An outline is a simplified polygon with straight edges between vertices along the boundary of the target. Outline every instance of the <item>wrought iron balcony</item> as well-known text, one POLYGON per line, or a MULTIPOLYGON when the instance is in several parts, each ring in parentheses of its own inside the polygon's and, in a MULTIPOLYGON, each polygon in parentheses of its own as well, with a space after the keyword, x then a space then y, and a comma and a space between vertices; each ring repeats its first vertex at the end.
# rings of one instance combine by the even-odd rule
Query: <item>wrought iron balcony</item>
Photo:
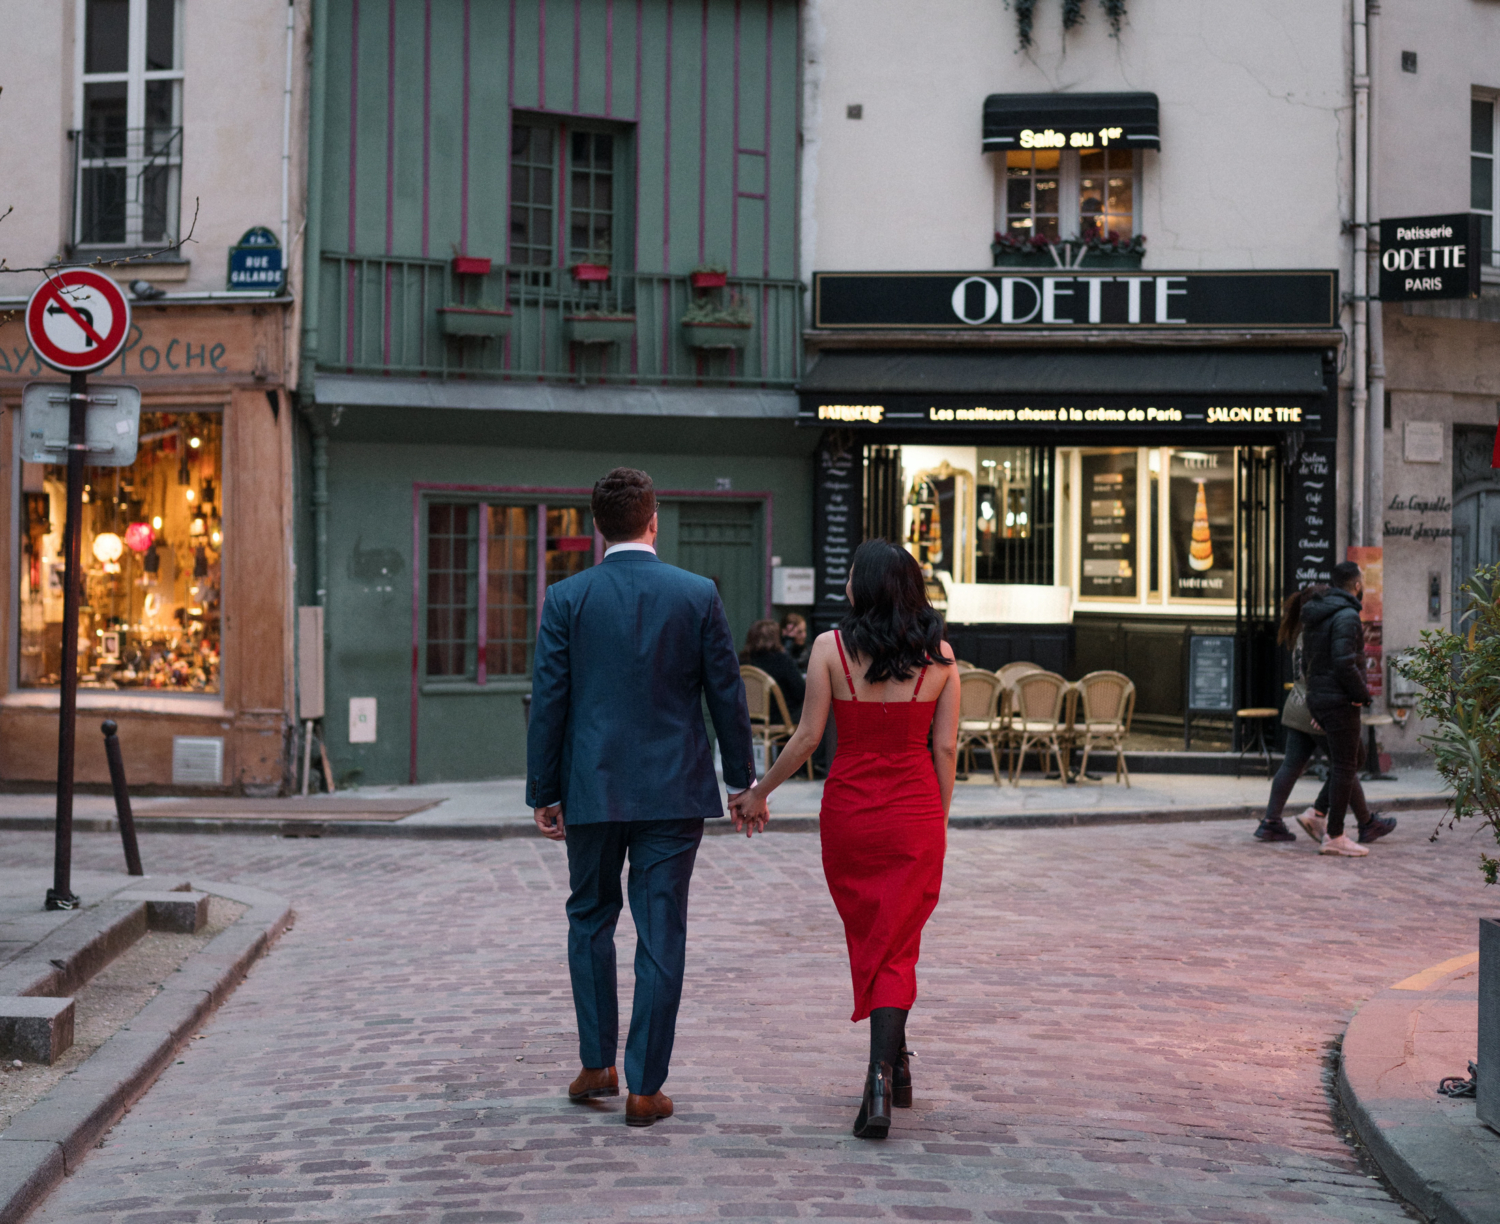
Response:
POLYGON ((800 281, 731 277, 722 288, 694 289, 690 277, 610 270, 605 281, 581 280, 567 268, 494 265, 488 274, 457 274, 448 261, 325 253, 321 259, 316 364, 326 370, 424 376, 595 382, 793 386, 800 374, 802 286, 800 281), (738 307, 739 324, 723 321, 694 325, 704 303, 738 307))
POLYGON ((73 243, 80 247, 135 247, 169 245, 179 237, 182 127, 157 126, 132 129, 108 127, 70 133, 74 149, 73 243))

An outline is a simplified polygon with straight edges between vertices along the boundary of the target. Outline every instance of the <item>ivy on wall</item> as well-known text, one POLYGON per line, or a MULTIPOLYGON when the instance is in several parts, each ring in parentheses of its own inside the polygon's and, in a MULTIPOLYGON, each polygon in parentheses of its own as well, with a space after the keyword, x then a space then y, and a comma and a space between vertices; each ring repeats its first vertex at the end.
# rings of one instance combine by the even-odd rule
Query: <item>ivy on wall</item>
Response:
MULTIPOLYGON (((1013 7, 1016 13, 1018 40, 1021 50, 1029 50, 1033 45, 1033 30, 1037 0, 1007 0, 1007 7, 1013 7)), ((1127 0, 1099 0, 1111 29, 1111 35, 1118 38, 1126 12, 1127 0)), ((1065 32, 1080 26, 1085 21, 1084 0, 1063 0, 1062 23, 1065 32)))

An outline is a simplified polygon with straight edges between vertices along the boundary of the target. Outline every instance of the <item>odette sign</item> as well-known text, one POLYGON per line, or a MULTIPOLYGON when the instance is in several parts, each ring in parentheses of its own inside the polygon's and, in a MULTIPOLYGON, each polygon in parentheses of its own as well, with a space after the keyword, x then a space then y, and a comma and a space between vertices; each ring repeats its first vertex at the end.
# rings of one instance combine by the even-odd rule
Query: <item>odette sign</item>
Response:
POLYGON ((26 334, 35 354, 48 365, 62 373, 86 373, 103 368, 118 356, 129 334, 131 314, 128 301, 116 283, 109 276, 85 267, 51 272, 31 296, 25 312, 26 334))
POLYGON ((1383 301, 1412 301, 1477 298, 1480 294, 1481 260, 1479 218, 1472 213, 1384 219, 1380 224, 1380 259, 1379 298, 1383 301))

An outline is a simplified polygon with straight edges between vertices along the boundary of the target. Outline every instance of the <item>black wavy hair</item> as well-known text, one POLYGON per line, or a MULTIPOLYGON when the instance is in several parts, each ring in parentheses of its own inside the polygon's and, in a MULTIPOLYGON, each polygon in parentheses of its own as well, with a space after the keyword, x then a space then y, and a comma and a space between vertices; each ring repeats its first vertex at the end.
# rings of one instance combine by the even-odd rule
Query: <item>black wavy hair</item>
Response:
POLYGON ((908 552, 884 539, 870 539, 857 547, 851 565, 852 609, 839 626, 847 647, 869 662, 864 678, 871 685, 889 679, 906 681, 922 666, 948 663, 941 650, 942 622, 928 599, 921 568, 908 552))

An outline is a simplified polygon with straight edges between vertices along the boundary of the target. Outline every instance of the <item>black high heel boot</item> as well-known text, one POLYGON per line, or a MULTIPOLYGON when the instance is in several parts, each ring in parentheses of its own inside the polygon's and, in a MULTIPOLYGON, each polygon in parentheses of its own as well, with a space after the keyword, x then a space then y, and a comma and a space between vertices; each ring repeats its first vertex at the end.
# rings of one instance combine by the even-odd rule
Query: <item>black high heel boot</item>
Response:
POLYGON ((887 1135, 891 1124, 892 1064, 884 1062, 870 1062, 865 1084, 863 1100, 853 1128, 853 1136, 861 1138, 884 1139, 887 1135))
POLYGON ((912 1082, 909 1059, 916 1053, 903 1045, 897 1060, 892 1066, 892 1103, 896 1108, 912 1108, 912 1082))

